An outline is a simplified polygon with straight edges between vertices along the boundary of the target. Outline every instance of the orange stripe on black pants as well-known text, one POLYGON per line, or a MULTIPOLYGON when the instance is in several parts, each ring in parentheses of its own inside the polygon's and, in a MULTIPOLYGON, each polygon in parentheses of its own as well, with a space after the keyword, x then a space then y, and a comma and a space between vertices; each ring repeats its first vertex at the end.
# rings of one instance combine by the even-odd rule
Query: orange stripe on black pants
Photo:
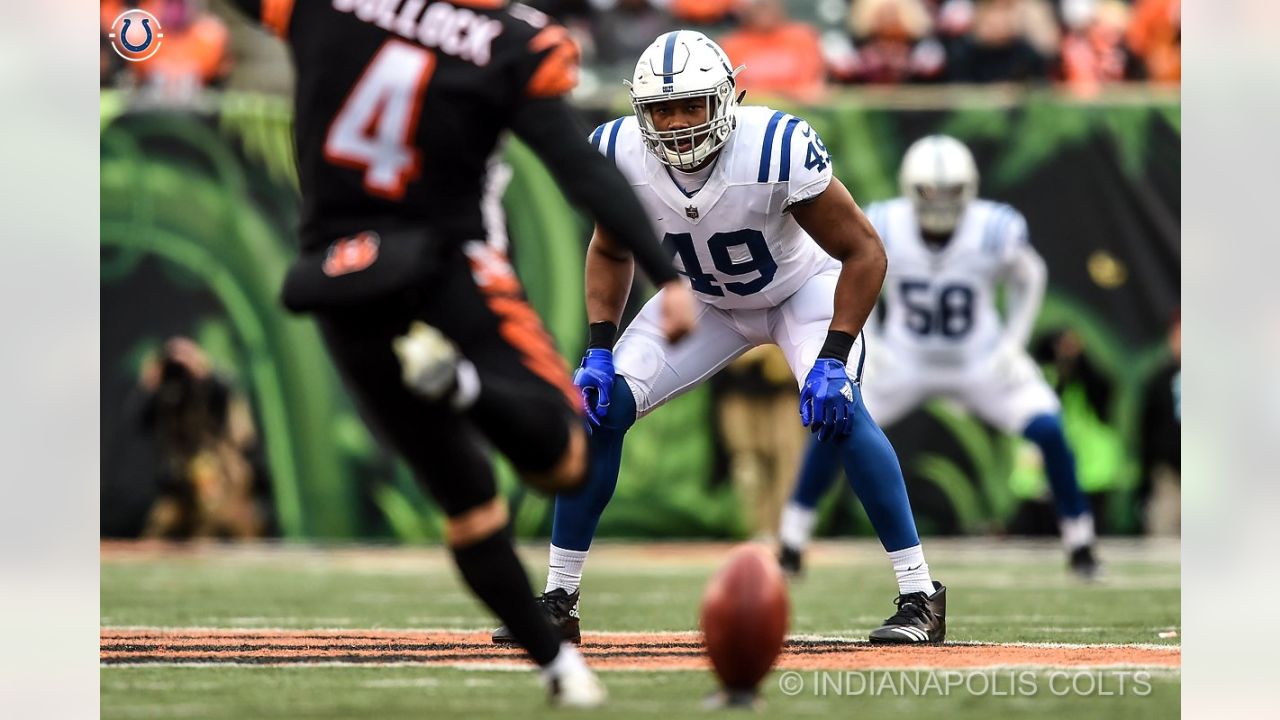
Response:
POLYGON ((571 408, 581 413, 580 393, 570 380, 567 367, 537 314, 524 297, 521 284, 504 253, 482 243, 470 243, 466 249, 476 283, 485 297, 487 305, 499 320, 499 333, 504 340, 521 354, 522 363, 532 372, 562 392, 571 408))
POLYGON ((282 38, 287 37, 295 0, 264 0, 261 4, 261 20, 264 26, 276 35, 282 38))
POLYGON ((570 406, 578 410, 581 404, 578 390, 572 383, 565 363, 546 332, 532 307, 521 297, 488 295, 488 304, 500 320, 499 332, 505 340, 521 353, 523 364, 540 377, 560 389, 570 406))

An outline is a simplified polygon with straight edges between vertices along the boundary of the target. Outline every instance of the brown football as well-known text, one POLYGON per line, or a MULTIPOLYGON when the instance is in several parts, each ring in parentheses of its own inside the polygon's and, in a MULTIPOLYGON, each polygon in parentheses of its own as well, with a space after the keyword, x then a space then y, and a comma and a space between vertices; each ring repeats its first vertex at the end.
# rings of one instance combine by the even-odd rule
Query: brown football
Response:
POLYGON ((735 549, 725 566, 711 578, 704 595, 701 610, 701 625, 706 649, 723 687, 731 691, 753 691, 770 669, 781 651, 788 626, 789 606, 785 582, 777 561, 767 549, 759 545, 743 545, 735 549))

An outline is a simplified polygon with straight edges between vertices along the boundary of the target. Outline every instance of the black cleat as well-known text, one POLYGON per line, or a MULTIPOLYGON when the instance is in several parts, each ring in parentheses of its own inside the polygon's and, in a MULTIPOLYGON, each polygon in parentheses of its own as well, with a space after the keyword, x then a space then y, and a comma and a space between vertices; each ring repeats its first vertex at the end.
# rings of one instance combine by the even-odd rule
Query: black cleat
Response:
POLYGON ((940 644, 945 640, 946 588, 934 580, 934 592, 930 595, 920 592, 899 595, 894 602, 898 609, 895 615, 885 621, 884 625, 871 632, 869 639, 873 643, 916 644, 940 644))
MULTIPOLYGON (((576 644, 581 644, 580 624, 578 610, 579 590, 569 594, 563 589, 558 588, 545 593, 535 601, 545 612, 552 625, 559 633, 562 640, 576 644)), ((505 625, 493 631, 491 639, 494 644, 517 644, 517 640, 505 625)))
POLYGON ((1092 546, 1087 545, 1077 548, 1070 552, 1068 562, 1069 569, 1080 579, 1086 581, 1097 581, 1101 568, 1094 554, 1092 546))
POLYGON ((789 579, 798 579, 802 574, 803 556, 801 551, 793 548, 784 544, 780 546, 779 557, 779 563, 784 574, 789 579))

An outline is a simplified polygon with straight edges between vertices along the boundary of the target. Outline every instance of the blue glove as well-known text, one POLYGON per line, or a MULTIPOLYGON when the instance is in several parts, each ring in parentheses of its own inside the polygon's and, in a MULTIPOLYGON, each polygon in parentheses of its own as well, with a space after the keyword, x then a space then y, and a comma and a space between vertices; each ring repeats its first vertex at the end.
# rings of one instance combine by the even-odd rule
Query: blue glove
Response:
POLYGON ((611 350, 600 348, 591 348, 586 351, 579 369, 574 374, 573 382, 581 391, 588 423, 588 431, 593 427, 598 427, 609 408, 611 391, 615 376, 613 357, 611 350))
POLYGON ((833 359, 819 358, 807 376, 800 394, 800 413, 803 425, 818 435, 820 441, 843 438, 851 432, 855 405, 855 393, 847 375, 845 364, 833 359))

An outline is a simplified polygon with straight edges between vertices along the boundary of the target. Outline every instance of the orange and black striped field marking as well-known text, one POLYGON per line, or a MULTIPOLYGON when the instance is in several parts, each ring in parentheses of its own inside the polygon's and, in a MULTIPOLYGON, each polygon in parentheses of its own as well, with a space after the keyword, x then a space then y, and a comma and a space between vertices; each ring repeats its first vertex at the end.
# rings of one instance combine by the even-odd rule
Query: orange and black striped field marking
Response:
MULTIPOLYGON (((166 664, 171 665, 287 665, 332 664, 521 665, 527 662, 521 650, 491 644, 488 632, 432 630, 256 630, 157 628, 103 628, 100 633, 100 661, 106 665, 166 664)), ((1016 666, 1035 667, 1151 667, 1177 669, 1180 665, 1181 647, 1150 645, 976 644, 954 644, 930 647, 884 647, 853 640, 797 637, 788 640, 777 666, 786 669, 973 669, 1016 666)), ((599 669, 698 670, 709 668, 698 633, 603 633, 584 635, 583 653, 599 669)))

